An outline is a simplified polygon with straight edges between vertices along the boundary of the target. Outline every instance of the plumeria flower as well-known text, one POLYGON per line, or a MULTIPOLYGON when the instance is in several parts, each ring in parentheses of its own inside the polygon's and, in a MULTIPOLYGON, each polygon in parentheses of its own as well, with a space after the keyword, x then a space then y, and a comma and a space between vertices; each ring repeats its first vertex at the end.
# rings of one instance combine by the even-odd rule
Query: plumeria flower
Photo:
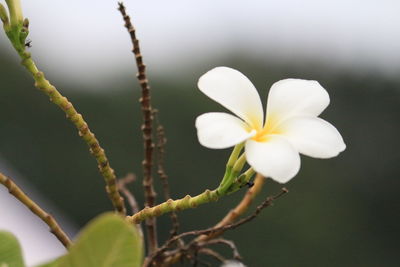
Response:
POLYGON ((227 260, 226 262, 225 260, 221 266, 222 267, 246 267, 243 263, 235 260, 227 260))
POLYGON ((265 120, 261 100, 256 89, 247 77, 238 71, 227 67, 218 67, 209 71, 198 80, 198 87, 203 93, 235 114, 236 116, 221 112, 213 112, 200 115, 196 120, 196 125, 199 142, 206 147, 214 149, 223 149, 245 142, 245 156, 248 163, 255 171, 266 177, 270 177, 279 183, 286 183, 297 174, 300 168, 300 153, 315 158, 328 158, 335 157, 347 147, 340 134, 335 127, 326 121, 318 117, 328 105, 330 101, 328 93, 317 81, 297 79, 284 79, 273 84, 269 92, 265 120))

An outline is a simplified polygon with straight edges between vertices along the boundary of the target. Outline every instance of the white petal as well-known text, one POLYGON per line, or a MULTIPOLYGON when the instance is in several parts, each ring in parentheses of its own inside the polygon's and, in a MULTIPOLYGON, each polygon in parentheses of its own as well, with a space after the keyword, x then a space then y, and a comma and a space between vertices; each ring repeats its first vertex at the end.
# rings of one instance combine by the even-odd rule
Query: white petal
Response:
POLYGON ((246 159, 250 166, 257 172, 266 177, 270 177, 276 181, 282 183, 286 183, 296 175, 300 168, 300 155, 290 143, 282 137, 276 136, 269 136, 268 141, 264 142, 259 142, 252 140, 248 140, 245 147, 246 159))
POLYGON ((293 116, 318 116, 329 104, 330 100, 327 92, 317 81, 297 79, 284 79, 273 84, 269 92, 267 104, 267 123, 275 124, 293 116))
POLYGON ((197 117, 195 125, 196 125, 198 137, 200 144, 206 147, 214 149, 219 149, 231 147, 242 142, 251 137, 255 135, 255 130, 251 131, 248 130, 249 128, 247 124, 238 118, 232 115, 225 113, 206 113, 201 115, 197 117))
POLYGON ((243 263, 235 260, 227 260, 226 262, 225 260, 221 266, 222 267, 246 267, 243 263))
POLYGON ((199 89, 206 95, 226 108, 244 120, 254 128, 259 129, 262 127, 263 121, 263 107, 260 98, 256 89, 247 77, 238 71, 227 67, 218 67, 209 71, 199 78, 198 85, 199 89))
POLYGON ((346 148, 346 146, 341 135, 335 127, 323 119, 314 117, 293 117, 279 126, 282 135, 286 137, 293 146, 301 153, 305 155, 317 158, 330 158, 336 156, 346 148))

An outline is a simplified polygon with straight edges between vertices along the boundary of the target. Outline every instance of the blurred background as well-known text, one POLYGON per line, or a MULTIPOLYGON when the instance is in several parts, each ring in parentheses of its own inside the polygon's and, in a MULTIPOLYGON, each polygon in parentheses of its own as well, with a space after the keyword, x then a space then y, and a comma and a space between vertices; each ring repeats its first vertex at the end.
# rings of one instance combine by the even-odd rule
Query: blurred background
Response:
MULTIPOLYGON (((222 107, 202 95, 195 84, 202 74, 216 66, 228 66, 240 70, 256 85, 264 102, 270 86, 277 80, 290 77, 317 80, 330 92, 331 104, 321 116, 339 128, 348 148, 335 159, 321 160, 302 157, 302 167, 297 177, 285 185, 291 192, 266 210, 254 221, 226 234, 226 238, 235 240, 247 266, 398 266, 400 201, 398 195, 400 169, 399 164, 400 65, 399 2, 394 0, 319 1, 315 0, 249 1, 174 1, 124 1, 137 29, 152 89, 153 105, 160 111, 159 119, 165 128, 168 140, 166 159, 166 167, 173 197, 177 198, 189 194, 193 195, 218 186, 230 150, 209 150, 199 145, 194 126, 196 115, 211 111, 223 111, 222 107)), ((47 77, 75 106, 83 115, 107 152, 111 164, 120 178, 133 171, 140 179, 130 187, 142 204, 141 165, 142 156, 140 94, 130 41, 117 8, 117 1, 22 1, 24 15, 30 19, 31 53, 47 77)), ((74 234, 94 216, 112 208, 104 191, 104 183, 87 148, 63 113, 40 92, 34 88, 32 79, 19 63, 19 59, 2 31, 0 39, 0 160, 3 172, 15 178, 56 216, 74 234)), ((205 228, 214 224, 242 198, 245 190, 217 202, 179 213, 182 231, 205 228)), ((24 214, 13 220, 8 217, 17 211, 5 190, 0 187, 0 228, 9 229, 21 239, 26 239, 16 227, 16 222, 35 222, 24 214)), ((280 190, 281 185, 268 180, 256 203, 280 190)), ((36 253, 28 253, 29 245, 43 238, 23 243, 27 262, 31 264, 45 260, 36 253)), ((168 215, 159 219, 160 240, 167 238, 170 225, 168 215)), ((158 182, 158 202, 164 201, 158 182)), ((63 253, 61 247, 46 258, 63 253)), ((43 225, 44 237, 50 235, 43 225)), ((25 230, 31 226, 20 226, 25 230)))

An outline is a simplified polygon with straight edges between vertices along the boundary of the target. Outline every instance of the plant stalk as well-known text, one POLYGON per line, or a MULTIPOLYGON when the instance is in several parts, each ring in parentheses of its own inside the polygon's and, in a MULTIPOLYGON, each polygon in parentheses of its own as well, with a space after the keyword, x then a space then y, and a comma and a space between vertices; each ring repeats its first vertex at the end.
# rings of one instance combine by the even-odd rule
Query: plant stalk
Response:
POLYGON ((22 191, 10 178, 1 173, 0 174, 0 183, 4 185, 8 189, 9 193, 17 199, 33 213, 49 226, 50 232, 54 234, 61 243, 67 248, 71 247, 72 242, 67 235, 61 228, 53 216, 52 216, 45 211, 22 191))

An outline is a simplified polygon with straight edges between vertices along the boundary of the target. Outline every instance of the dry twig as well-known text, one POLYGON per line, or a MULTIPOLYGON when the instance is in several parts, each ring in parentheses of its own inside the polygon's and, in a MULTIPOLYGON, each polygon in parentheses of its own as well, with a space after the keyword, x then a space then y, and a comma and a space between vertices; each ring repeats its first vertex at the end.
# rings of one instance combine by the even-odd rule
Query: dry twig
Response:
POLYGON ((52 216, 45 211, 36 203, 25 194, 10 178, 1 173, 0 174, 0 183, 4 185, 8 189, 9 193, 17 199, 30 210, 34 214, 40 218, 44 222, 49 226, 50 232, 54 234, 61 243, 67 248, 71 247, 72 242, 66 234, 61 228, 53 216, 52 216))
POLYGON ((129 173, 123 178, 119 179, 117 183, 119 191, 125 196, 129 204, 132 213, 136 213, 139 211, 139 207, 135 197, 134 196, 129 190, 127 187, 128 184, 133 183, 136 179, 135 175, 131 173, 129 173))
MULTIPOLYGON (((157 172, 161 180, 163 187, 164 198, 166 202, 170 198, 170 192, 168 180, 168 177, 165 170, 164 165, 165 148, 167 140, 165 136, 165 132, 164 128, 160 123, 157 116, 155 116, 157 124, 157 172)), ((179 228, 179 224, 178 217, 176 212, 170 212, 170 216, 172 223, 172 228, 170 232, 171 237, 177 235, 179 228)), ((157 115, 157 111, 154 111, 155 115, 157 115)))
MULTIPOLYGON (((233 223, 218 227, 213 227, 203 230, 198 230, 186 232, 178 235, 171 238, 161 247, 157 251, 151 255, 149 257, 148 265, 144 266, 152 266, 151 264, 161 258, 162 254, 170 248, 171 244, 177 240, 187 236, 195 236, 212 234, 218 232, 224 232, 228 230, 232 230, 252 220, 257 217, 262 210, 267 207, 272 205, 274 201, 289 191, 285 188, 282 188, 282 191, 278 194, 274 196, 269 197, 260 204, 256 209, 254 213, 240 220, 235 223, 233 223)), ((172 263, 177 261, 183 255, 171 255, 169 259, 163 259, 163 266, 168 266, 172 263)))
MULTIPOLYGON (((253 186, 249 188, 239 204, 233 209, 218 223, 214 227, 218 228, 232 223, 243 214, 247 211, 254 199, 258 194, 261 190, 264 184, 266 179, 261 175, 257 173, 253 186)), ((219 232, 215 232, 211 234, 206 235, 202 235, 197 238, 198 241, 210 240, 211 239, 219 236, 224 233, 221 231, 219 232)))
POLYGON ((204 254, 212 257, 216 259, 221 262, 224 262, 226 259, 221 255, 213 250, 212 250, 208 248, 200 248, 198 252, 200 254, 204 254))
MULTIPOLYGON (((117 183, 119 191, 124 195, 128 202, 132 212, 135 213, 139 211, 139 207, 135 197, 134 197, 133 193, 131 193, 127 187, 128 183, 133 183, 136 179, 135 175, 131 173, 129 173, 123 178, 118 180, 118 183, 117 183)), ((143 231, 141 225, 142 224, 136 224, 137 229, 141 237, 143 238, 143 231)))
MULTIPOLYGON (((234 242, 230 240, 228 240, 221 238, 217 238, 219 239, 215 239, 209 240, 203 243, 200 243, 200 246, 206 246, 214 244, 222 244, 226 245, 230 247, 233 253, 233 258, 236 260, 242 260, 242 258, 234 242)), ((194 242, 196 242, 195 240, 194 242)))
MULTIPOLYGON (((121 13, 125 22, 125 26, 129 33, 133 47, 132 52, 134 53, 138 70, 137 78, 138 78, 142 91, 142 97, 139 99, 142 107, 143 119, 144 121, 142 127, 144 143, 144 159, 142 163, 143 165, 143 184, 145 192, 145 207, 151 207, 155 205, 155 200, 156 194, 154 190, 152 174, 153 156, 153 151, 154 145, 152 139, 152 123, 153 119, 151 102, 150 89, 146 74, 146 68, 140 50, 139 41, 136 37, 136 33, 129 16, 127 15, 125 7, 121 1, 118 9, 121 13)), ((146 224, 148 237, 148 245, 149 253, 151 253, 157 249, 157 243, 156 218, 151 218, 146 220, 146 224)))

